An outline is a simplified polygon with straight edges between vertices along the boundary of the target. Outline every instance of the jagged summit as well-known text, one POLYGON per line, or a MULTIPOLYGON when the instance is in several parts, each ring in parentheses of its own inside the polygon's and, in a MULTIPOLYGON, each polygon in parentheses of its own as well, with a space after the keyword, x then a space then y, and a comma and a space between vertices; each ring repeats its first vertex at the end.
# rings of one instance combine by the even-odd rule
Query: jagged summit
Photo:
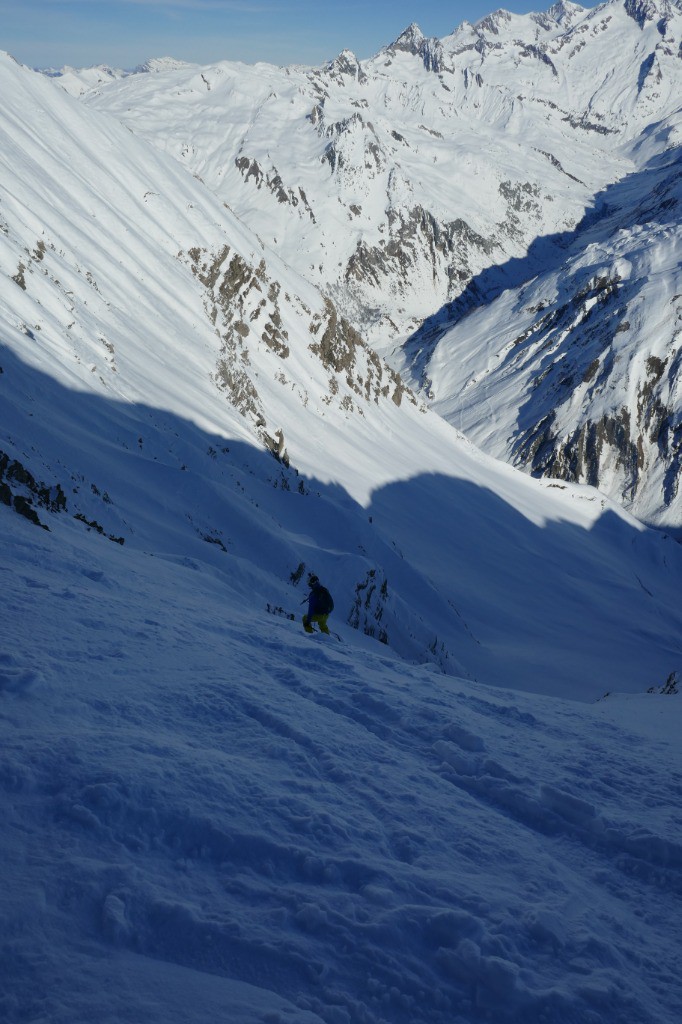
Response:
POLYGON ((515 15, 503 8, 501 8, 486 16, 475 23, 475 27, 480 30, 498 35, 501 27, 508 25, 513 19, 515 15))
POLYGON ((661 35, 665 34, 668 20, 674 17, 676 13, 682 11, 682 0, 624 0, 624 10, 643 30, 647 24, 656 23, 661 35))
MULTIPOLYGON (((589 9, 568 0, 559 0, 545 11, 517 14, 501 8, 476 22, 473 27, 476 32, 484 36, 493 36, 499 42, 508 38, 510 42, 515 38, 528 44, 534 41, 528 30, 538 25, 542 31, 551 33, 559 27, 565 32, 590 13, 589 9)), ((615 0, 617 4, 624 0, 615 0)))
POLYGON ((409 25, 387 49, 392 50, 402 50, 415 54, 419 53, 419 49, 426 38, 417 23, 414 22, 409 25))
POLYGON ((533 13, 528 16, 530 20, 540 27, 542 31, 554 35, 557 29, 564 33, 570 32, 580 20, 584 19, 589 13, 588 9, 567 0, 560 0, 545 12, 533 13))
POLYGON ((587 8, 579 4, 571 2, 571 0, 559 0, 555 3, 546 12, 548 16, 558 23, 563 24, 574 19, 577 16, 583 15, 587 12, 587 8))
POLYGON ((578 3, 574 3, 569 0, 560 0, 549 8, 549 13, 557 20, 561 20, 567 16, 581 15, 587 13, 588 8, 578 3))
POLYGON ((344 49, 336 58, 327 65, 326 71, 331 75, 347 75, 359 80, 363 79, 365 75, 360 62, 355 54, 349 49, 344 49))
POLYGON ((418 25, 413 22, 396 40, 381 52, 390 55, 403 52, 420 58, 426 71, 442 71, 444 57, 442 44, 440 40, 424 36, 418 25))

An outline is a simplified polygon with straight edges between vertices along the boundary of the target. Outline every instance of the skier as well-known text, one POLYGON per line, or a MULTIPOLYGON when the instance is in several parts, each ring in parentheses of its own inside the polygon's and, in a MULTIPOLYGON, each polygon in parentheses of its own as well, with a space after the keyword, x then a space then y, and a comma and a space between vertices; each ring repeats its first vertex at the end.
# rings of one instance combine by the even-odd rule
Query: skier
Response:
POLYGON ((327 624, 327 620, 334 607, 334 602, 327 588, 322 585, 316 575, 310 574, 308 578, 308 585, 310 589, 310 594, 308 600, 308 611, 302 618, 303 626, 306 632, 315 633, 312 623, 316 622, 319 626, 320 631, 326 634, 330 633, 327 624))

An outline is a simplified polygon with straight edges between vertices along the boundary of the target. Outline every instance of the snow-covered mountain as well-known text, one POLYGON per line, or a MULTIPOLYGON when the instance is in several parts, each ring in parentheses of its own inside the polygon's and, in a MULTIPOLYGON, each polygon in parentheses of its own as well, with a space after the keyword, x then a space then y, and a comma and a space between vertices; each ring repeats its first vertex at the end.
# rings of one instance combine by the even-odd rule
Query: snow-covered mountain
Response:
POLYGON ((203 68, 188 66, 100 82, 83 93, 84 102, 111 113, 192 170, 298 272, 326 292, 347 319, 415 385, 436 396, 439 408, 492 453, 546 475, 595 484, 648 521, 674 529, 682 524, 679 495, 679 401, 674 370, 678 348, 675 311, 658 315, 659 285, 674 298, 679 226, 675 181, 682 89, 682 8, 677 0, 612 0, 593 9, 560 2, 542 14, 517 15, 501 10, 440 40, 425 38, 415 24, 371 60, 359 61, 347 50, 323 69, 225 63, 203 68), (569 241, 593 267, 556 297, 557 310, 568 300, 573 312, 554 318, 542 296, 544 315, 509 332, 503 303, 489 320, 498 350, 468 345, 469 325, 460 326, 436 357, 433 351, 446 326, 508 287, 536 276, 547 264, 559 277, 569 241), (591 305, 589 279, 610 281, 623 260, 637 269, 631 279, 638 309, 630 311, 626 285, 618 289, 618 323, 604 323, 598 343, 603 371, 589 378, 596 343, 581 332, 581 310, 591 305), (525 375, 508 388, 488 359, 507 369, 506 351, 527 331, 534 340, 523 348, 525 375), (653 246, 663 246, 654 274, 646 266, 651 221, 653 246), (485 396, 502 413, 490 424, 485 396), (549 322, 555 341, 543 341, 549 322), (562 355, 570 347, 570 375, 562 355))
POLYGON ((680 942, 679 719, 682 548, 590 487, 534 479, 484 454, 415 396, 320 290, 257 237, 193 171, 48 79, 0 55, 0 500, 2 604, 0 620, 0 855, 3 864, 0 1017, 8 1023, 276 1024, 468 1024, 493 1019, 503 1024, 677 1024, 682 997, 673 951, 680 942), (305 636, 298 621, 311 568, 334 593, 333 637, 305 636))
POLYGON ((340 618, 383 640, 408 660, 431 661, 445 672, 543 691, 548 672, 560 692, 593 697, 614 686, 642 690, 677 668, 679 547, 643 529, 594 490, 545 485, 484 456, 415 398, 319 292, 273 254, 193 175, 101 112, 88 109, 43 78, 5 59, 0 67, 8 100, 2 113, 6 144, 0 157, 4 187, 0 216, 0 265, 4 274, 0 305, 7 356, 2 361, 5 502, 31 501, 69 514, 76 529, 92 529, 146 551, 210 554, 221 565, 242 557, 255 567, 254 604, 296 611, 296 587, 304 564, 334 578, 340 618), (275 509, 262 495, 277 489, 275 509))
POLYGON ((291 265, 334 297, 352 321, 378 343, 415 327, 448 300, 460 294, 475 273, 521 254, 537 236, 574 227, 597 191, 635 169, 633 145, 647 126, 679 108, 682 88, 682 12, 677 5, 612 1, 593 10, 560 3, 545 13, 519 16, 500 11, 475 25, 465 24, 443 40, 426 39, 415 24, 371 60, 359 61, 347 50, 325 68, 250 66, 225 62, 205 68, 183 67, 156 76, 134 75, 93 88, 84 98, 87 103, 110 112, 190 168, 291 265))
MULTIPOLYGON (((682 145, 676 144, 662 155, 651 158, 642 170, 604 191, 594 209, 576 231, 559 238, 538 240, 527 257, 474 280, 468 295, 438 312, 404 345, 401 355, 405 377, 428 387, 433 407, 489 452, 545 477, 592 483, 644 520, 679 534, 682 527, 682 216, 682 145), (484 291, 490 300, 478 305, 484 291)), ((660 137, 682 141, 682 117, 657 125, 660 137)))
POLYGON ((59 69, 41 69, 44 74, 58 81, 59 85, 71 95, 78 97, 82 96, 97 88, 114 80, 119 80, 131 74, 156 73, 194 67, 194 65, 169 57, 163 58, 152 58, 130 71, 103 65, 81 68, 66 66, 59 69))

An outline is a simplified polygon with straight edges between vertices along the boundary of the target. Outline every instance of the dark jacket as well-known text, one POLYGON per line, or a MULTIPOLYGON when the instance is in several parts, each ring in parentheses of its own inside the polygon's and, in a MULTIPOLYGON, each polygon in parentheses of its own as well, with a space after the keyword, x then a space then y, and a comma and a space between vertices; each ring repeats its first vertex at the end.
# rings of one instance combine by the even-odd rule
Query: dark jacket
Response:
POLYGON ((316 615, 322 615, 329 614, 333 609, 334 605, 328 590, 318 582, 312 587, 309 595, 308 612, 308 619, 316 615))

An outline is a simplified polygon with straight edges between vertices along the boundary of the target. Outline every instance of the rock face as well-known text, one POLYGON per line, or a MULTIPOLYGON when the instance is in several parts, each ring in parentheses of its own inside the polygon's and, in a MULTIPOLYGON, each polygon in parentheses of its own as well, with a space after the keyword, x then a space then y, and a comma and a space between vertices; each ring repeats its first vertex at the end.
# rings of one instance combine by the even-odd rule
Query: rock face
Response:
MULTIPOLYGON (((264 259, 255 268, 225 244, 217 253, 193 247, 186 255, 192 271, 205 290, 204 302, 207 314, 220 340, 220 352, 213 376, 214 383, 226 396, 230 404, 250 422, 267 448, 288 466, 289 460, 281 430, 271 433, 267 400, 261 397, 256 383, 259 373, 252 361, 259 351, 273 354, 282 363, 274 378, 284 385, 289 383, 285 366, 290 355, 289 334, 284 322, 293 320, 298 334, 308 338, 307 350, 323 367, 327 375, 327 386, 316 398, 327 406, 334 404, 347 412, 357 411, 362 416, 364 403, 388 400, 399 406, 405 394, 415 406, 417 401, 396 372, 388 367, 344 318, 340 317, 331 300, 325 300, 323 312, 313 313, 301 299, 283 292, 281 284, 270 276, 264 259)), ((309 396, 301 391, 301 403, 306 404, 309 396)))

